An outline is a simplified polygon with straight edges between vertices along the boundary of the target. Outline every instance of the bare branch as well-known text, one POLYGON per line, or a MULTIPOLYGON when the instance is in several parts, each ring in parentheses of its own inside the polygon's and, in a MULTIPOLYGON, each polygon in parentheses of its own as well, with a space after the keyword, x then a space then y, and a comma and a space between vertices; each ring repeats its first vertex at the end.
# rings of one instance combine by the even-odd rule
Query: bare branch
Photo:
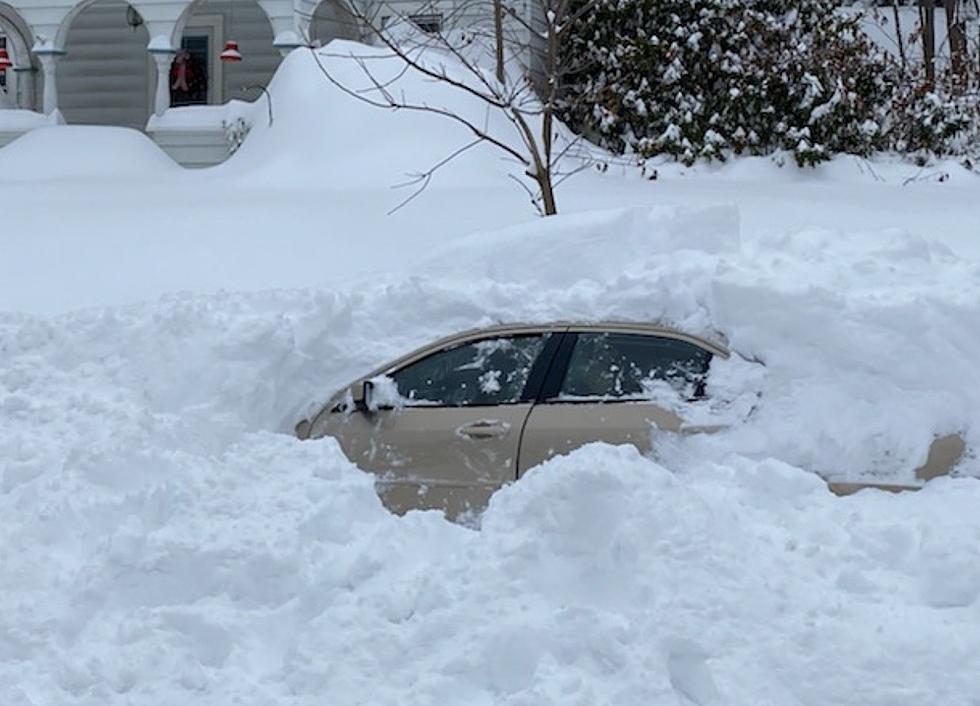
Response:
MULTIPOLYGON (((499 107, 505 107, 506 103, 493 93, 485 94, 475 89, 464 82, 449 76, 444 71, 440 72, 431 69, 405 51, 393 40, 389 34, 382 29, 375 26, 363 13, 359 13, 359 17, 365 22, 370 30, 393 54, 406 63, 413 69, 435 80, 446 83, 479 99, 499 107)), ((463 61, 464 66, 470 63, 463 61)))
POLYGON ((402 188, 415 185, 419 186, 412 194, 389 211, 385 215, 391 215, 405 206, 421 194, 429 184, 436 171, 445 166, 464 153, 483 142, 481 139, 475 139, 466 145, 456 150, 446 157, 435 164, 424 172, 414 175, 409 175, 413 177, 410 181, 395 185, 391 188, 402 188))
POLYGON ((515 181, 527 194, 533 207, 538 211, 539 215, 543 215, 540 203, 540 197, 536 194, 519 178, 513 174, 509 174, 508 177, 515 181))

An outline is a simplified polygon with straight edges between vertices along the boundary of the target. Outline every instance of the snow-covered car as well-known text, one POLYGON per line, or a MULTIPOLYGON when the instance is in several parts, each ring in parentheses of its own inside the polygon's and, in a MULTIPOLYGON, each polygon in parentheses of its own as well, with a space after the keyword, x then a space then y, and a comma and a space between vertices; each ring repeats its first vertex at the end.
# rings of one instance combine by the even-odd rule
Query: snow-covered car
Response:
MULTIPOLYGON (((469 331, 442 339, 380 367, 336 394, 312 418, 298 423, 296 433, 302 439, 335 436, 347 456, 362 469, 378 474, 377 489, 387 507, 399 513, 414 508, 439 508, 451 517, 485 507, 492 493, 545 460, 592 442, 635 445, 641 452, 650 452, 658 435, 710 433, 726 426, 701 413, 713 402, 706 383, 713 359, 732 360, 726 344, 650 323, 558 323, 540 325, 503 325, 469 331)), ((948 472, 964 450, 961 438, 953 436, 935 440, 925 465, 915 472, 923 481, 948 472)), ((914 489, 910 486, 857 483, 828 483, 830 490, 843 496, 871 486, 891 490, 914 489)), ((758 366, 735 356, 746 365, 758 366)))

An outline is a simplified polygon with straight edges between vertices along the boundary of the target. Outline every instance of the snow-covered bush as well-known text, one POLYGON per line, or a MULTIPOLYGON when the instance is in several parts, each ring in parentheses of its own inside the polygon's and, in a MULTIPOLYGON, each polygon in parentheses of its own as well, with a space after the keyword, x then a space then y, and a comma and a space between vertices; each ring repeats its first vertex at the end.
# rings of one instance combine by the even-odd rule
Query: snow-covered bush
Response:
POLYGON ((915 157, 919 162, 926 162, 931 156, 954 155, 964 157, 967 165, 980 154, 980 90, 969 88, 954 90, 948 85, 940 85, 928 91, 924 80, 917 77, 918 72, 914 71, 897 87, 891 102, 886 125, 887 148, 915 157))
POLYGON ((566 64, 574 68, 565 86, 564 116, 576 129, 616 152, 632 152, 644 157, 667 153, 688 165, 700 159, 723 159, 730 153, 766 154, 783 150, 792 152, 800 165, 814 164, 841 152, 864 155, 881 150, 953 152, 956 140, 976 117, 978 101, 967 94, 954 101, 917 89, 903 77, 896 62, 862 32, 860 13, 842 13, 836 0, 601 0, 596 8, 574 26, 564 47, 566 64))

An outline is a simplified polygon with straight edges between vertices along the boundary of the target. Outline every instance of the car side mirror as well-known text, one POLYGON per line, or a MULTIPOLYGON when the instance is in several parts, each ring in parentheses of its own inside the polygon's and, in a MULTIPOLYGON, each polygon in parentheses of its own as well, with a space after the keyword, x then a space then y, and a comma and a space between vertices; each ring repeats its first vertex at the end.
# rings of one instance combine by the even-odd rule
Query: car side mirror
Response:
POLYGON ((363 412, 373 411, 371 406, 372 402, 374 383, 369 380, 362 380, 351 387, 351 396, 356 410, 363 412))

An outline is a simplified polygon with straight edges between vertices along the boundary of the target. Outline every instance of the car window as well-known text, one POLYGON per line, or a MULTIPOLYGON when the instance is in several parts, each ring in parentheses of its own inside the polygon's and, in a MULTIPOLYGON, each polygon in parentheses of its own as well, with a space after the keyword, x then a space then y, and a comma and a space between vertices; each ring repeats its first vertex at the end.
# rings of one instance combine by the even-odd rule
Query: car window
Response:
POLYGON ((560 392, 561 398, 607 398, 648 399, 666 385, 688 400, 704 396, 705 380, 712 356, 710 352, 686 341, 665 337, 647 335, 612 333, 579 333, 560 392))
POLYGON ((506 404, 520 401, 534 362, 543 349, 549 333, 485 339, 438 352, 391 374, 399 394, 405 404, 452 406, 506 404))

